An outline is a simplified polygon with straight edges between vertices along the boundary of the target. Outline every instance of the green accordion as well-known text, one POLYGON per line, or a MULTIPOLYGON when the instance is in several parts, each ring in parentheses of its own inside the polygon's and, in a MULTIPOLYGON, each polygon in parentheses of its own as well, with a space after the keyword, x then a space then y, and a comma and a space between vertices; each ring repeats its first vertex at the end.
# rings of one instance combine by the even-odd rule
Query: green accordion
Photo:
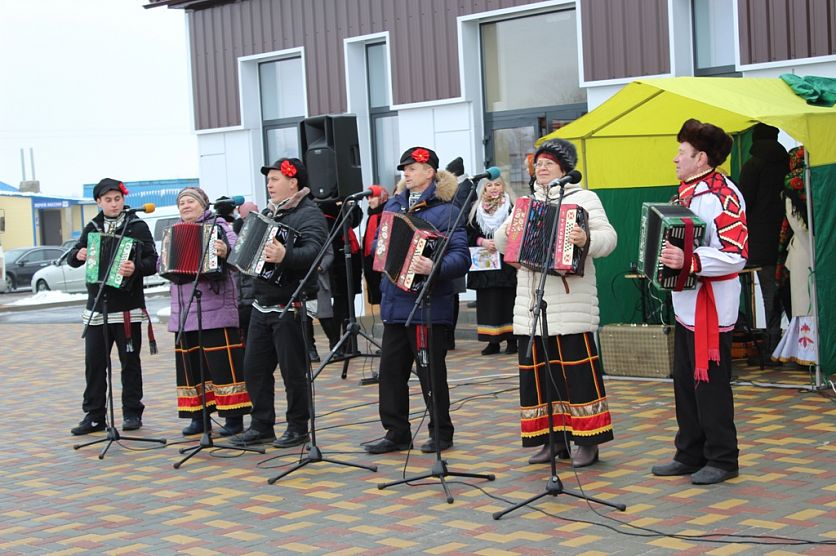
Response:
POLYGON ((87 257, 85 265, 86 283, 91 284, 102 284, 115 288, 128 288, 134 276, 128 277, 123 276, 118 273, 121 263, 133 259, 137 253, 138 241, 127 236, 120 239, 118 235, 89 232, 87 242, 87 257), (114 259, 113 265, 109 263, 114 259))
POLYGON ((663 203, 643 203, 642 208, 638 261, 638 268, 657 289, 680 291, 684 289, 693 289, 696 285, 696 276, 690 273, 690 267, 677 270, 664 266, 660 260, 661 253, 665 240, 682 249, 687 254, 699 246, 705 232, 705 223, 687 207, 663 203))

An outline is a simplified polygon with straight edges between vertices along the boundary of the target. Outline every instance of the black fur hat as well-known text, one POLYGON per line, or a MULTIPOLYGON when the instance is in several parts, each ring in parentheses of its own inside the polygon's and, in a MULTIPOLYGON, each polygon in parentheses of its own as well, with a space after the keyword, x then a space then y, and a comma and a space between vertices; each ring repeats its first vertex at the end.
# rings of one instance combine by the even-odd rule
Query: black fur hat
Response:
POLYGON ((534 160, 535 164, 539 157, 544 155, 558 163, 564 173, 568 173, 575 169, 577 162, 577 152, 575 146, 570 142, 564 139, 557 138, 543 142, 535 153, 534 160))

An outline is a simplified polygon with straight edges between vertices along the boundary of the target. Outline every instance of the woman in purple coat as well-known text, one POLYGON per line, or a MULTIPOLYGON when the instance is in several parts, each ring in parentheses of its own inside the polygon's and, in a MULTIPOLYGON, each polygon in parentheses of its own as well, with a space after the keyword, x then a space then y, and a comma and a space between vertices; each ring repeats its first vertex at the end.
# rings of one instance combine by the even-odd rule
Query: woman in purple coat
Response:
MULTIPOLYGON (((171 284, 171 316, 167 330, 177 333, 182 313, 188 308, 181 342, 175 348, 178 410, 180 418, 191 418, 191 423, 181 431, 185 436, 204 433, 202 390, 206 388, 206 404, 210 412, 217 411, 220 416, 225 418, 225 426, 218 431, 224 437, 243 431, 243 415, 250 412, 252 406, 243 377, 243 345, 240 334, 235 283, 227 266, 222 279, 201 279, 198 283, 201 299, 202 346, 198 340, 197 305, 194 301, 188 306, 193 283, 171 284), (202 354, 206 383, 200 384, 200 358, 202 354)), ((187 223, 211 222, 214 216, 209 210, 209 200, 202 188, 186 187, 178 193, 177 204, 182 222, 187 223)), ((226 235, 222 240, 215 240, 214 246, 220 258, 225 259, 238 238, 224 218, 218 218, 216 223, 226 235)))

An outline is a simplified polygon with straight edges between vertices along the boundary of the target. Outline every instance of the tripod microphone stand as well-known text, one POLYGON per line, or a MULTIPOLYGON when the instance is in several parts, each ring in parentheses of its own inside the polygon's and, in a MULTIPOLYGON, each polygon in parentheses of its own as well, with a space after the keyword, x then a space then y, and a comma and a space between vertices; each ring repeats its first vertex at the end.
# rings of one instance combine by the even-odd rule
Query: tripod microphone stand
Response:
MULTIPOLYGON (((103 320, 102 328, 103 340, 106 352, 106 378, 108 386, 107 401, 109 416, 107 424, 105 437, 73 446, 75 450, 91 445, 106 442, 98 457, 102 460, 113 443, 122 440, 159 443, 165 445, 167 439, 158 439, 127 436, 121 436, 115 424, 113 397, 113 384, 112 361, 110 355, 111 347, 110 343, 106 287, 105 282, 107 277, 111 274, 116 259, 115 255, 118 247, 125 235, 128 225, 133 214, 127 213, 124 225, 117 239, 111 246, 108 266, 103 278, 98 282, 99 288, 88 318, 83 330, 81 337, 85 339, 96 308, 101 303, 101 308, 103 320)), ((136 267, 134 273, 139 272, 136 267)), ((141 276, 136 277, 141 280, 141 276)))
MULTIPOLYGON (((310 442, 308 454, 290 468, 275 476, 268 479, 268 484, 273 484, 282 478, 311 463, 325 462, 345 466, 369 470, 373 472, 377 471, 377 465, 370 466, 354 463, 341 461, 323 457, 322 452, 316 441, 316 422, 315 418, 316 410, 313 392, 313 382, 327 363, 328 359, 313 373, 308 349, 307 324, 308 315, 305 303, 305 286, 317 270, 322 259, 324 257, 333 235, 329 235, 305 276, 301 280, 299 285, 292 295, 279 316, 279 320, 283 319, 286 313, 299 299, 298 310, 303 340, 306 366, 306 390, 310 424, 310 442)), ((330 358, 334 351, 329 354, 330 358)))
MULTIPOLYGON (((188 303, 185 308, 181 309, 179 325, 175 343, 185 351, 187 348, 185 340, 185 327, 192 300, 196 301, 196 309, 198 340, 200 354, 199 359, 199 378, 201 386, 201 394, 203 431, 198 445, 180 449, 179 454, 188 454, 181 460, 173 464, 173 469, 179 469, 181 465, 201 451, 206 448, 226 449, 264 454, 266 450, 256 447, 242 447, 223 444, 215 444, 211 435, 210 426, 210 420, 206 396, 205 356, 203 342, 202 311, 201 299, 202 293, 197 286, 202 275, 201 270, 208 253, 209 245, 213 240, 213 234, 207 234, 207 240, 203 243, 200 260, 195 277, 192 283, 192 288, 188 303)), ((216 213, 212 222, 212 229, 216 229, 218 216, 216 213)), ((184 365, 189 365, 188 356, 184 361, 184 365)))
MULTIPOLYGON (((547 303, 544 297, 547 269, 551 268, 554 255, 554 247, 560 216, 560 211, 564 196, 565 182, 560 182, 560 191, 554 217, 551 223, 550 238, 544 247, 546 253, 542 267, 537 270, 540 274, 540 279, 536 293, 536 298, 533 310, 533 323, 527 349, 528 358, 533 361, 535 340, 538 320, 541 326, 541 343, 546 375, 546 401, 548 408, 548 443, 550 467, 550 476, 546 484, 544 491, 506 509, 492 514, 493 520, 498 520, 506 514, 546 496, 556 496, 560 494, 565 494, 578 498, 608 506, 622 511, 626 511, 626 505, 610 502, 565 489, 556 471, 553 405, 554 392, 553 391, 551 366, 547 343, 549 337, 547 313, 547 303)), ((547 185, 546 202, 549 202, 547 185)), ((578 172, 578 182, 580 177, 578 172)))
MULTIPOLYGON (((341 374, 341 379, 346 379, 350 360, 359 357, 380 357, 379 353, 364 354, 359 351, 357 341, 357 335, 362 336, 379 350, 381 346, 374 338, 365 333, 357 322, 354 304, 355 295, 353 285, 351 250, 348 232, 349 228, 348 224, 350 211, 356 206, 354 200, 346 199, 341 210, 339 222, 335 224, 327 243, 332 241, 337 230, 341 230, 343 235, 344 249, 344 262, 346 270, 346 287, 348 318, 346 325, 346 330, 319 366, 313 376, 318 375, 324 367, 333 361, 343 345, 347 345, 347 350, 342 356, 343 368, 341 374)), ((377 381, 361 381, 361 384, 370 384, 377 381)), ((341 327, 341 322, 335 324, 341 327)))
POLYGON ((494 474, 479 474, 450 471, 446 461, 441 458, 441 443, 435 382, 436 378, 434 360, 432 348, 433 344, 433 333, 431 303, 431 291, 432 285, 448 247, 450 239, 454 232, 458 228, 464 212, 476 190, 476 183, 471 182, 471 187, 466 200, 460 209, 452 226, 448 228, 446 236, 438 249, 434 251, 432 268, 421 290, 416 299, 412 310, 404 325, 409 326, 418 308, 422 308, 423 315, 424 331, 427 335, 426 342, 428 354, 427 371, 428 375, 430 406, 433 418, 433 436, 435 447, 435 461, 429 473, 418 475, 387 483, 378 484, 378 489, 382 490, 388 487, 434 477, 438 478, 446 496, 447 503, 452 504, 454 500, 446 483, 446 477, 460 477, 482 479, 490 481, 496 480, 494 474))

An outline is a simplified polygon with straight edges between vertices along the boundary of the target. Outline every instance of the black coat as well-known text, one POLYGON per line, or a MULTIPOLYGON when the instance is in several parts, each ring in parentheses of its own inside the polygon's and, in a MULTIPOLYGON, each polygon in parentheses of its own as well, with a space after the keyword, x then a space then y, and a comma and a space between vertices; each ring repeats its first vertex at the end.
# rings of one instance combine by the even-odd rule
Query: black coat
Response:
MULTIPOLYGON (((516 269, 504 262, 504 257, 500 253, 501 269, 484 271, 468 272, 467 277, 467 288, 476 290, 487 288, 516 288, 517 282, 516 269)), ((475 221, 468 221, 467 229, 468 237, 468 245, 471 247, 476 247, 478 238, 486 236, 475 221)))
MULTIPOLYGON (((381 292, 380 285, 382 274, 373 270, 373 265, 375 254, 373 249, 368 256, 363 255, 363 272, 366 278, 367 288, 367 296, 369 304, 374 305, 380 304, 381 300, 381 292)), ((363 235, 363 245, 368 240, 366 236, 370 233, 369 224, 373 217, 377 216, 379 226, 379 215, 382 214, 385 205, 381 202, 376 209, 369 208, 367 212, 368 217, 366 223, 366 228, 363 235)))
MULTIPOLYGON (((332 246, 334 253, 334 259, 329 271, 332 296, 336 297, 347 296, 347 278, 345 254, 344 249, 345 245, 342 233, 338 232, 332 241, 332 246)), ((354 294, 362 293, 362 254, 359 250, 350 256, 352 277, 352 289, 354 294)), ((343 204, 332 201, 326 201, 317 203, 326 218, 330 232, 339 219, 343 204)), ((359 206, 355 204, 350 210, 348 216, 348 228, 353 229, 361 223, 363 214, 359 206)))
POLYGON ((759 140, 753 142, 750 152, 752 156, 742 167, 739 180, 741 192, 745 200, 749 239, 749 254, 748 263, 752 265, 775 265, 777 260, 779 232, 784 213, 784 205, 780 194, 783 189, 784 179, 789 170, 787 150, 776 140, 759 140))
MULTIPOLYGON (((327 226, 324 216, 315 203, 307 197, 309 190, 305 188, 299 192, 285 205, 276 212, 274 219, 295 230, 299 234, 295 244, 286 247, 287 251, 283 261, 279 264, 282 271, 282 281, 277 285, 258 278, 254 279, 254 293, 256 301, 263 306, 283 305, 289 302, 292 295, 297 288, 322 248, 327 237, 327 226)), ((316 284, 317 274, 313 273, 306 289, 308 299, 315 298, 318 288, 316 284)), ((269 209, 265 209, 262 214, 269 216, 269 209)))
MULTIPOLYGON (((148 226, 145 222, 134 215, 127 215, 124 223, 114 233, 119 236, 125 228, 125 237, 132 238, 140 242, 134 254, 135 273, 127 283, 127 287, 121 288, 106 287, 108 313, 117 313, 139 308, 145 308, 145 302, 142 277, 154 275, 157 269, 157 257, 156 246, 148 226)), ((76 268, 86 263, 77 259, 76 255, 81 248, 86 248, 88 244, 88 235, 92 232, 102 232, 104 228, 104 214, 100 211, 85 227, 78 241, 68 254, 67 259, 69 266, 76 268)), ((88 297, 86 307, 91 312, 99 290, 99 284, 87 284, 88 297)), ((102 307, 96 307, 95 311, 100 311, 102 307)))

